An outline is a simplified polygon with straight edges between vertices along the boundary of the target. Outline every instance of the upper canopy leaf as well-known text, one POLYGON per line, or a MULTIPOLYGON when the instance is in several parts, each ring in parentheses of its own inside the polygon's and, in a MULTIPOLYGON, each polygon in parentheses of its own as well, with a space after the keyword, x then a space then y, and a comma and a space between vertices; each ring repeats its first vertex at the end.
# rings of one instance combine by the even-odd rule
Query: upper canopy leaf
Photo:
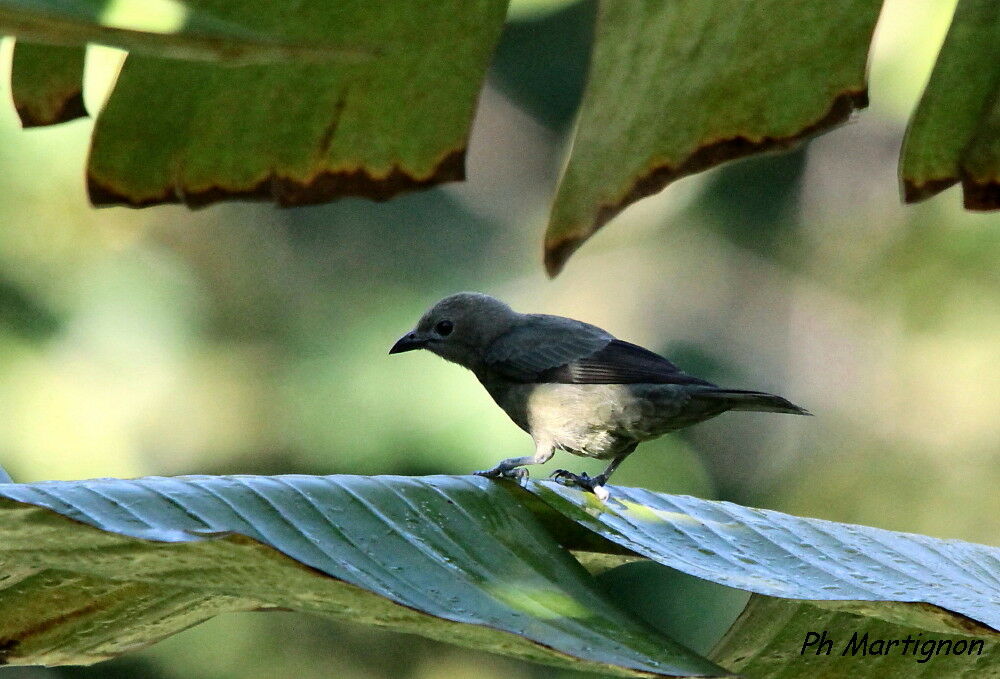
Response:
MULTIPOLYGON (((477 94, 503 22, 507 0, 420 0, 404 3, 304 0, 291 11, 283 3, 221 0, 0 0, 0 35, 16 35, 13 98, 26 125, 48 124, 83 114, 79 77, 83 46, 95 42, 131 52, 107 107, 96 123, 87 177, 93 203, 138 206, 177 202, 197 206, 228 199, 266 199, 285 206, 324 202, 351 195, 383 200, 402 192, 464 178, 464 155, 477 94), (170 26, 145 25, 151 7, 172 7, 170 26)), ((790 147, 840 122, 867 103, 866 61, 882 0, 847 0, 832 5, 785 0, 674 0, 670 2, 601 0, 594 49, 572 150, 554 202, 544 245, 548 273, 556 275, 576 248, 625 207, 678 179, 740 156, 790 147)), ((1000 6, 995 0, 960 0, 950 31, 906 137, 899 170, 907 202, 920 200, 961 181, 968 209, 990 210, 1000 205, 1000 6)))
POLYGON ((994 0, 960 0, 951 25, 923 96, 911 120, 901 153, 901 174, 905 198, 909 203, 923 200, 958 182, 962 181, 966 208, 987 210, 1000 208, 1000 4, 994 0))
POLYGON ((476 98, 504 19, 506 0, 430 0, 381 4, 377 12, 365 0, 303 0, 291 14, 279 3, 260 3, 253 15, 233 0, 200 0, 198 7, 226 20, 247 22, 251 29, 264 35, 279 30, 299 41, 373 45, 379 53, 358 63, 277 65, 232 67, 129 55, 108 103, 96 122, 88 171, 89 193, 94 204, 146 205, 170 202, 200 205, 235 197, 273 200, 283 205, 318 203, 353 194, 384 200, 399 192, 464 177, 464 155, 476 98))
POLYGON ((845 120, 853 110, 867 105, 866 68, 869 45, 882 0, 851 0, 835 3, 813 3, 796 0, 758 0, 749 3, 726 0, 674 0, 670 2, 618 2, 607 0, 600 5, 597 34, 573 147, 555 199, 545 241, 545 261, 550 274, 557 274, 576 247, 630 203, 656 192, 674 180, 740 156, 793 146, 805 137, 845 120))
POLYGON ((18 41, 13 54, 11 91, 16 110, 24 127, 49 125, 67 121, 87 115, 83 101, 82 84, 85 48, 41 45, 18 41))

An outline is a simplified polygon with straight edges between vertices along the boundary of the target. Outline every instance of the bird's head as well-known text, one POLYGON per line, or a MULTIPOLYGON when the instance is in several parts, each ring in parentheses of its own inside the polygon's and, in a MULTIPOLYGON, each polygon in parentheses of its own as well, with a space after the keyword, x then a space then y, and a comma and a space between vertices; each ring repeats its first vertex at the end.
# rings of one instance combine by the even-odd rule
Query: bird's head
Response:
POLYGON ((439 301, 422 316, 415 328, 398 340, 388 352, 392 354, 419 349, 426 349, 450 361, 474 370, 480 366, 485 352, 494 339, 511 328, 523 316, 501 301, 483 293, 465 292, 449 296, 439 301))

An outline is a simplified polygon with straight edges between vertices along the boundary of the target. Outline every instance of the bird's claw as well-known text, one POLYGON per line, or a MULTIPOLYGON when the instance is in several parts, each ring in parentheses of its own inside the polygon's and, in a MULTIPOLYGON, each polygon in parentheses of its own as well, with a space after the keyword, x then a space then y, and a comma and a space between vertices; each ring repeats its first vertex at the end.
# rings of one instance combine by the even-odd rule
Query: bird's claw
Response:
POLYGON ((579 476, 564 469, 555 469, 549 476, 549 478, 565 485, 567 481, 571 484, 581 479, 581 477, 588 477, 585 473, 579 476))
POLYGON ((563 469, 557 469, 549 476, 562 485, 571 486, 575 486, 593 493, 599 497, 602 501, 608 498, 609 494, 604 485, 607 479, 602 475, 591 477, 585 472, 579 474, 575 474, 563 469))
POLYGON ((592 490, 594 485, 599 485, 599 477, 591 478, 585 471, 579 474, 575 474, 564 469, 558 469, 550 474, 551 478, 564 485, 575 485, 588 490, 592 490))
POLYGON ((474 471, 474 475, 490 478, 498 479, 503 478, 513 480, 520 485, 524 486, 528 480, 529 474, 527 469, 520 467, 505 469, 501 467, 496 467, 486 470, 474 471))

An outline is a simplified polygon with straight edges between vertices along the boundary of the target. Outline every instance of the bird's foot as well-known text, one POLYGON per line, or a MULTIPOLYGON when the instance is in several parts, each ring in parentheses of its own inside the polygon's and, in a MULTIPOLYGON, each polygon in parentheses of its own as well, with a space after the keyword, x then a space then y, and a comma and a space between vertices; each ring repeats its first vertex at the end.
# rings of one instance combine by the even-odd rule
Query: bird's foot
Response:
POLYGON ((607 478, 604 474, 600 474, 594 477, 590 477, 587 473, 575 474, 563 469, 558 469, 549 476, 564 486, 575 486, 594 493, 597 497, 603 501, 608 499, 609 493, 605 486, 607 478))
POLYGON ((482 470, 473 472, 474 475, 490 478, 498 479, 503 478, 516 481, 518 484, 524 486, 527 482, 529 475, 528 470, 522 467, 507 468, 500 466, 486 470, 482 470))

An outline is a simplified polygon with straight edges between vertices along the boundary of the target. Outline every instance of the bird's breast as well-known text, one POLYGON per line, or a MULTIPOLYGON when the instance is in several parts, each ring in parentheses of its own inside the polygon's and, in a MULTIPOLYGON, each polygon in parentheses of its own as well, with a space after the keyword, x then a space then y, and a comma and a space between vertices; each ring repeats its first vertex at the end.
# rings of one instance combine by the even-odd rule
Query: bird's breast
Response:
POLYGON ((527 415, 531 433, 537 439, 547 439, 557 447, 570 452, 590 457, 605 458, 613 456, 632 443, 627 424, 632 418, 632 405, 626 385, 587 385, 547 383, 535 385, 527 399, 527 415))
POLYGON ((651 439, 690 423, 684 416, 691 398, 684 388, 677 385, 526 383, 487 379, 482 381, 493 398, 516 423, 537 441, 548 442, 558 448, 584 456, 602 458, 613 457, 634 442, 651 439))

